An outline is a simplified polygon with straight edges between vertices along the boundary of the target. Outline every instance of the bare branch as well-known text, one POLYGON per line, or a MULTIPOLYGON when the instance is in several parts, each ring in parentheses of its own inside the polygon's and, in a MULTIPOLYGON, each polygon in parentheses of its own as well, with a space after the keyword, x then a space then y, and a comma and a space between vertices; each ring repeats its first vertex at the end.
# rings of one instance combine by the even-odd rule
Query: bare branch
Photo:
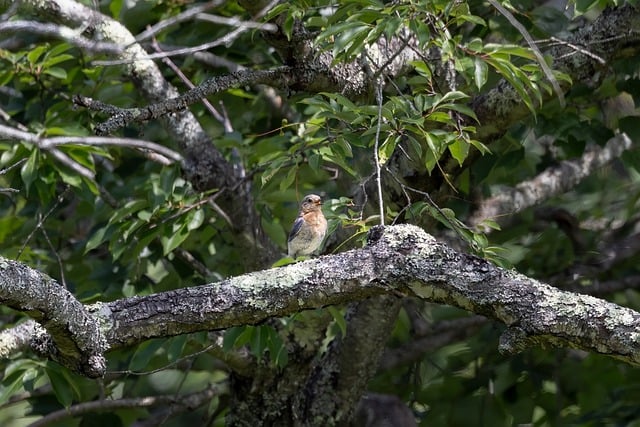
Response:
POLYGON ((196 19, 213 23, 231 26, 238 28, 247 29, 259 29, 263 31, 272 32, 277 31, 277 26, 273 24, 267 23, 255 22, 247 21, 243 21, 236 18, 230 18, 214 15, 204 13, 200 13, 196 15, 196 19))
POLYGON ((114 43, 90 40, 81 36, 82 29, 77 30, 61 25, 31 21, 7 21, 0 23, 0 33, 4 32, 8 33, 21 32, 26 32, 46 36, 59 38, 87 52, 98 54, 122 54, 123 47, 114 43))
POLYGON ((205 11, 217 7, 225 2, 221 0, 214 0, 191 7, 177 15, 160 21, 143 32, 136 36, 136 41, 140 42, 144 40, 152 38, 165 29, 178 24, 192 19, 197 15, 205 11))
MULTIPOLYGON (((479 227, 482 221, 486 219, 501 221, 506 217, 529 207, 537 205, 549 198, 567 191, 600 168, 619 156, 632 146, 632 142, 626 134, 619 134, 610 139, 603 148, 595 146, 586 151, 580 159, 564 161, 559 164, 544 171, 531 180, 522 182, 515 187, 504 191, 480 202, 479 207, 469 221, 472 226, 479 227)), ((488 227, 482 231, 491 232, 488 227)))
POLYGON ((202 84, 175 98, 153 104, 140 108, 119 109, 114 106, 109 106, 86 97, 74 96, 74 104, 92 109, 111 113, 116 112, 112 117, 105 122, 96 126, 96 132, 100 135, 110 134, 118 129, 133 123, 139 123, 162 117, 170 113, 178 112, 186 110, 188 106, 199 101, 205 97, 228 89, 250 84, 269 84, 284 88, 289 77, 290 67, 283 66, 272 70, 245 70, 232 74, 210 78, 202 84))
POLYGON ((42 427, 69 418, 89 413, 98 412, 112 411, 125 408, 138 408, 163 407, 172 413, 182 412, 192 409, 197 408, 210 402, 213 397, 226 392, 226 387, 211 384, 208 388, 186 395, 149 396, 136 398, 129 398, 110 400, 103 400, 81 403, 56 411, 52 412, 32 423, 29 427, 42 427))
POLYGON ((145 153, 151 152, 159 154, 166 158, 164 164, 171 163, 177 161, 182 161, 182 156, 176 152, 159 144, 153 142, 129 138, 82 136, 84 137, 67 136, 46 138, 36 134, 1 125, 0 126, 0 136, 11 139, 25 141, 31 143, 48 152, 59 161, 76 172, 80 175, 92 180, 95 178, 94 172, 81 165, 59 150, 55 147, 62 145, 103 145, 127 147, 139 150, 145 153))

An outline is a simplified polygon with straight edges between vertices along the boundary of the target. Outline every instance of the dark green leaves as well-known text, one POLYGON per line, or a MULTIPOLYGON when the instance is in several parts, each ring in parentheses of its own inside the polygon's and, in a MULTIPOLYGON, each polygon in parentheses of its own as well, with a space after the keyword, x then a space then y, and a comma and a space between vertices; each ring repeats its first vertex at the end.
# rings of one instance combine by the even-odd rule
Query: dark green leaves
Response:
POLYGON ((278 367, 283 368, 288 364, 288 354, 282 339, 273 327, 265 325, 259 326, 246 326, 230 328, 225 333, 223 343, 223 347, 227 352, 244 346, 248 346, 254 356, 261 358, 266 351, 268 353, 270 361, 278 367))

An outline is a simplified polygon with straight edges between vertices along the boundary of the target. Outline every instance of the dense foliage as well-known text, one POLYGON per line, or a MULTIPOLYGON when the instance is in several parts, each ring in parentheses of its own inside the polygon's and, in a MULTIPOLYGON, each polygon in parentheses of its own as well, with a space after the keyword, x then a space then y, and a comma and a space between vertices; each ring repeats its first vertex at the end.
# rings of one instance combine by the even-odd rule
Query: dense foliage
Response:
MULTIPOLYGON (((0 4, 0 81, 0 254, 46 272, 85 304, 189 287, 292 261, 284 258, 287 234, 304 194, 321 193, 330 227, 325 254, 363 246, 367 229, 378 223, 411 222, 457 247, 556 286, 596 294, 639 311, 638 231, 640 188, 638 161, 640 82, 639 27, 622 28, 618 50, 602 55, 594 33, 605 16, 626 7, 638 24, 640 11, 620 2, 541 3, 525 0, 507 2, 392 1, 278 1, 265 9, 240 2, 82 2, 99 13, 81 27, 28 2, 0 4), (77 42, 92 39, 99 15, 120 22, 132 35, 154 30, 137 40, 149 54, 211 43, 210 48, 155 60, 165 79, 182 93, 212 77, 285 66, 296 71, 286 78, 229 85, 188 107, 220 157, 210 163, 210 175, 228 175, 208 185, 194 179, 185 163, 198 161, 189 150, 198 143, 180 139, 171 119, 132 120, 110 134, 119 141, 93 140, 97 127, 114 113, 108 109, 83 107, 74 97, 81 96, 120 108, 140 108, 167 100, 153 96, 124 54, 77 42), (531 204, 513 205, 489 217, 480 216, 478 207, 554 168, 558 190, 543 188, 531 204), (581 162, 585 175, 566 182, 564 176, 578 168, 562 164, 611 151, 598 169, 581 162), (72 36, 10 27, 12 21, 79 28, 72 36), (610 149, 615 135, 627 135, 634 145, 610 149), (137 145, 134 141, 152 141, 169 150, 137 145), (196 7, 203 8, 199 15, 173 19, 196 7), (597 68, 579 64, 578 57, 598 64, 597 68)), ((501 326, 455 308, 405 300, 369 390, 401 397, 420 425, 630 425, 640 417, 637 401, 638 370, 615 359, 568 349, 530 349, 515 357, 497 353, 501 326)), ((25 350, 0 361, 0 425, 17 426, 64 408, 78 408, 78 417, 51 421, 51 425, 128 425, 145 418, 151 423, 223 425, 234 385, 228 382, 236 357, 280 373, 293 364, 306 330, 328 325, 323 352, 329 340, 345 333, 344 307, 332 307, 258 325, 236 327, 215 338, 205 332, 153 340, 108 353, 107 376, 93 381, 25 350), (95 412, 81 406, 87 402, 163 395, 178 398, 215 386, 215 397, 201 400, 193 412, 168 400, 161 406, 146 407, 141 401, 95 412)), ((0 307, 3 328, 10 329, 29 315, 0 307)), ((131 43, 124 36, 104 41, 124 49, 131 43)))

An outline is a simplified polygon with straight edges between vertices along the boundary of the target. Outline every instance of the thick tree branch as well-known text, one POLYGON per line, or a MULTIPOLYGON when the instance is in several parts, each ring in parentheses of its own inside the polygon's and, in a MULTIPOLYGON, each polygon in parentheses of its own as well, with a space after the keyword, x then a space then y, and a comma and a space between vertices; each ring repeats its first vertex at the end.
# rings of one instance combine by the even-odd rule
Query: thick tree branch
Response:
POLYGON ((459 253, 438 242, 415 226, 403 225, 373 229, 371 243, 365 248, 235 277, 218 283, 96 304, 86 308, 94 315, 92 319, 77 301, 49 278, 17 262, 3 260, 0 271, 1 299, 3 303, 31 314, 41 322, 68 357, 60 361, 87 374, 96 374, 91 357, 99 357, 100 350, 135 344, 152 338, 259 323, 270 317, 289 315, 303 310, 360 300, 379 295, 400 294, 416 296, 427 301, 452 305, 499 321, 510 327, 501 344, 503 352, 521 351, 527 344, 568 346, 610 355, 633 364, 640 364, 640 313, 593 297, 562 291, 515 272, 502 269, 474 256, 459 253))
MULTIPOLYGON (((557 166, 551 167, 541 173, 531 180, 521 182, 514 188, 508 189, 480 202, 479 207, 469 221, 470 225, 477 227, 485 220, 489 219, 499 222, 504 222, 507 217, 530 207, 535 206, 547 199, 567 191, 600 168, 619 156, 625 151, 631 148, 632 142, 626 134, 619 134, 609 140, 603 148, 595 146, 585 152, 582 157, 576 160, 563 161, 557 166)), ((489 232, 490 228, 486 227, 485 232, 489 232)))
POLYGON ((31 347, 37 347, 39 351, 66 366, 90 377, 98 377, 104 374, 106 367, 104 355, 107 345, 99 323, 72 294, 47 275, 32 269, 21 263, 0 258, 0 303, 16 310, 24 312, 37 321, 45 328, 49 335, 39 333, 41 328, 33 328, 36 335, 31 338, 31 347))

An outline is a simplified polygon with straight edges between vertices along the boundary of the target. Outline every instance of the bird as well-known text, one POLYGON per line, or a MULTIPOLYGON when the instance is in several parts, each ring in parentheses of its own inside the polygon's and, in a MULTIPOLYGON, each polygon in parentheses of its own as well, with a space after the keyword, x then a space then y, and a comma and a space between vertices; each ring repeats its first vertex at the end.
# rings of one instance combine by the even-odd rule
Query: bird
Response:
POLYGON ((320 195, 310 194, 304 197, 301 203, 299 213, 293 225, 288 238, 288 256, 295 259, 299 256, 311 254, 319 248, 325 236, 327 229, 327 222, 321 210, 322 202, 320 195))

